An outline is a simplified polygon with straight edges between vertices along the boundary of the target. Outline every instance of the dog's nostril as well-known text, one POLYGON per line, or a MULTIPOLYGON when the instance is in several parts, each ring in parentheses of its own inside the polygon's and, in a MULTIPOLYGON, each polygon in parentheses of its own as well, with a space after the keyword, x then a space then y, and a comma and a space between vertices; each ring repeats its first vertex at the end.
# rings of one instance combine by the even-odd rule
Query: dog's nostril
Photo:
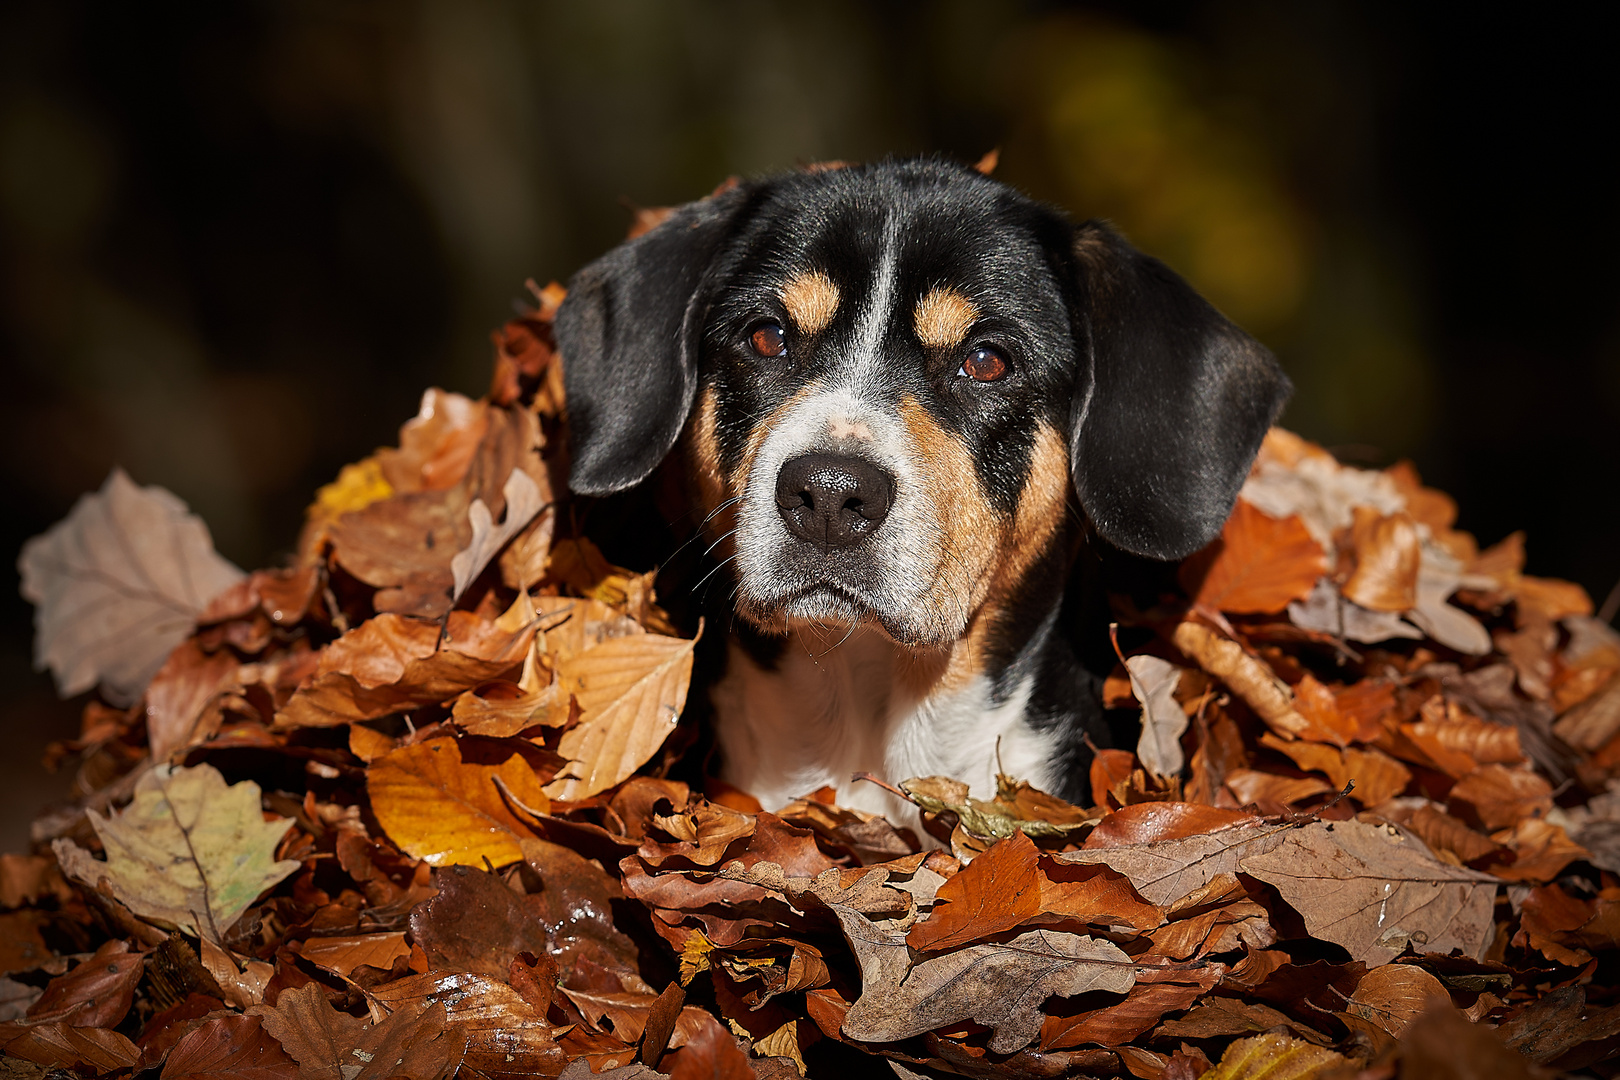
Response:
POLYGON ((779 473, 777 483, 777 506, 789 530, 798 536, 830 548, 852 546, 874 533, 888 513, 893 494, 894 476, 863 458, 828 454, 806 454, 786 462, 779 473))

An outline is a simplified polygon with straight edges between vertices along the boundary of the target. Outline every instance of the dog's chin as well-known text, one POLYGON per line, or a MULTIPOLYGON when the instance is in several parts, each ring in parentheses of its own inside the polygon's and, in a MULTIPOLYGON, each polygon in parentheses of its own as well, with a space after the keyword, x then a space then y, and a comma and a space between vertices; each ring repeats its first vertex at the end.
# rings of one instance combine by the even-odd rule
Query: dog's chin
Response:
POLYGON ((921 649, 950 644, 959 634, 925 633, 904 615, 883 610, 856 592, 832 583, 818 582, 766 601, 747 596, 746 588, 739 597, 737 612, 761 632, 774 635, 803 630, 821 634, 831 633, 846 634, 859 629, 872 629, 880 632, 899 645, 921 649))

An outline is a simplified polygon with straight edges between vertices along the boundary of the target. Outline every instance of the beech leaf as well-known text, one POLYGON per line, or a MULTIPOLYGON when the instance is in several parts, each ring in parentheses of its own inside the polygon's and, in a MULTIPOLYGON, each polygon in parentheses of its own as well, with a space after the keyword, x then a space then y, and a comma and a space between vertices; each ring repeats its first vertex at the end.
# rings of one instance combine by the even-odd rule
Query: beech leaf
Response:
POLYGON ((451 563, 453 582, 452 603, 457 602, 472 582, 502 548, 538 514, 544 503, 544 498, 535 480, 519 467, 514 467, 504 485, 505 513, 501 525, 495 525, 488 505, 480 498, 474 499, 469 510, 472 539, 468 546, 453 557, 451 563))
POLYGON ((1445 953, 1457 949, 1478 960, 1492 939, 1492 914, 1497 878, 1445 863, 1434 856, 1416 836, 1391 826, 1378 826, 1357 821, 1315 822, 1287 831, 1267 851, 1247 853, 1240 861, 1241 871, 1272 885, 1301 916, 1312 935, 1344 946, 1353 958, 1372 966, 1388 963, 1410 944, 1420 953, 1445 953))
POLYGON ((559 661, 557 676, 562 693, 573 693, 582 711, 580 723, 563 735, 557 751, 571 761, 563 775, 546 786, 546 794, 557 800, 578 801, 625 780, 654 754, 674 728, 685 703, 690 682, 695 641, 654 634, 638 634, 614 639, 559 661))
POLYGON ((114 468, 98 493, 82 495, 66 518, 25 544, 17 562, 23 596, 35 605, 35 667, 51 669, 62 697, 73 696, 100 684, 108 700, 123 707, 134 703, 173 648, 190 633, 197 616, 213 597, 246 576, 215 552, 207 526, 174 495, 159 486, 138 487, 120 468, 114 468))
POLYGON ((850 1038, 869 1042, 896 1041, 969 1019, 993 1028, 988 1048, 995 1053, 1014 1053, 1034 1040, 1042 1023, 1041 1005, 1051 996, 1071 996, 1090 991, 1125 993, 1134 985, 1136 974, 1129 957, 1110 941, 1048 930, 1027 931, 1001 944, 978 944, 913 964, 904 934, 879 927, 851 908, 832 906, 861 965, 862 993, 843 1020, 843 1033, 850 1038))
POLYGON ((263 820, 260 787, 250 780, 228 785, 217 769, 205 764, 190 768, 155 766, 137 782, 132 803, 122 812, 104 817, 92 809, 86 812, 108 855, 103 863, 69 839, 59 839, 52 845, 65 874, 93 888, 106 877, 115 897, 141 917, 217 941, 259 895, 300 867, 297 861, 274 861, 275 849, 292 823, 290 819, 263 820))
POLYGON ((520 802, 542 813, 549 805, 531 765, 517 752, 491 763, 466 760, 464 751, 480 744, 478 740, 438 739, 403 747, 370 763, 366 781, 373 811, 389 837, 406 852, 433 865, 459 864, 482 867, 485 859, 499 867, 522 859, 519 839, 533 834, 507 803, 495 781, 497 777, 520 802))
POLYGON ((1322 545, 1314 539, 1298 516, 1273 517, 1246 501, 1238 501, 1217 542, 1184 563, 1179 576, 1196 606, 1239 614, 1268 614, 1280 612, 1291 602, 1305 598, 1328 568, 1322 545))

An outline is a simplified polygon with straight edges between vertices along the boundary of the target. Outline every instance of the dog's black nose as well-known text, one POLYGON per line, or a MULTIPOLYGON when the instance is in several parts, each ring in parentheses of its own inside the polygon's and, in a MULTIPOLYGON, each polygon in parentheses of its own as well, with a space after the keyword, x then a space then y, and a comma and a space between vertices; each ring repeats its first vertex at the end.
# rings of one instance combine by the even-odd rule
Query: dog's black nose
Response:
POLYGON ((784 464, 778 475, 776 490, 777 507, 791 533, 829 548, 854 546, 873 534, 885 518, 892 502, 894 476, 870 462, 856 457, 817 453, 795 457, 784 464))

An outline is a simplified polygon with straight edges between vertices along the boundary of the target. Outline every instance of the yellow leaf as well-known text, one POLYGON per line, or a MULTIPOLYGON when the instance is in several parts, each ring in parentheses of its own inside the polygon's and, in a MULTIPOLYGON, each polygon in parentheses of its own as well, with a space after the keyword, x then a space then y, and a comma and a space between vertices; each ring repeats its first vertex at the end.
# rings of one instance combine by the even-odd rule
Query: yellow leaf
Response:
POLYGON ((435 739, 397 749, 370 764, 367 785, 373 811, 390 838, 406 852, 433 865, 461 864, 482 867, 486 857, 497 868, 522 859, 519 838, 534 835, 505 802, 494 780, 497 776, 519 801, 543 813, 550 805, 531 766, 515 752, 498 761, 465 760, 482 756, 484 746, 500 747, 481 740, 435 739))
POLYGON ((70 840, 59 839, 52 845, 65 874, 93 888, 106 877, 115 897, 139 916, 217 941, 260 894, 300 867, 297 861, 274 861, 274 851, 292 823, 290 819, 263 820, 260 788, 250 780, 228 786, 217 769, 205 764, 192 768, 154 767, 137 782, 133 801, 123 812, 103 817, 92 809, 87 814, 106 851, 108 861, 102 862, 70 840))
POLYGON ((624 780, 652 756, 674 728, 687 697, 695 641, 643 633, 615 639, 561 660, 558 667, 559 694, 573 693, 583 713, 579 725, 564 734, 557 750, 571 761, 564 774, 545 788, 551 798, 573 801, 586 798, 624 780))
POLYGON ((1203 1080, 1311 1080, 1349 1063, 1343 1056, 1331 1050, 1280 1034, 1266 1034, 1233 1042, 1227 1049, 1216 1067, 1205 1073, 1203 1080))
POLYGON ((318 489, 315 502, 310 512, 329 518, 360 509, 393 495, 394 489, 383 474, 379 459, 373 456, 344 466, 336 480, 318 489))

